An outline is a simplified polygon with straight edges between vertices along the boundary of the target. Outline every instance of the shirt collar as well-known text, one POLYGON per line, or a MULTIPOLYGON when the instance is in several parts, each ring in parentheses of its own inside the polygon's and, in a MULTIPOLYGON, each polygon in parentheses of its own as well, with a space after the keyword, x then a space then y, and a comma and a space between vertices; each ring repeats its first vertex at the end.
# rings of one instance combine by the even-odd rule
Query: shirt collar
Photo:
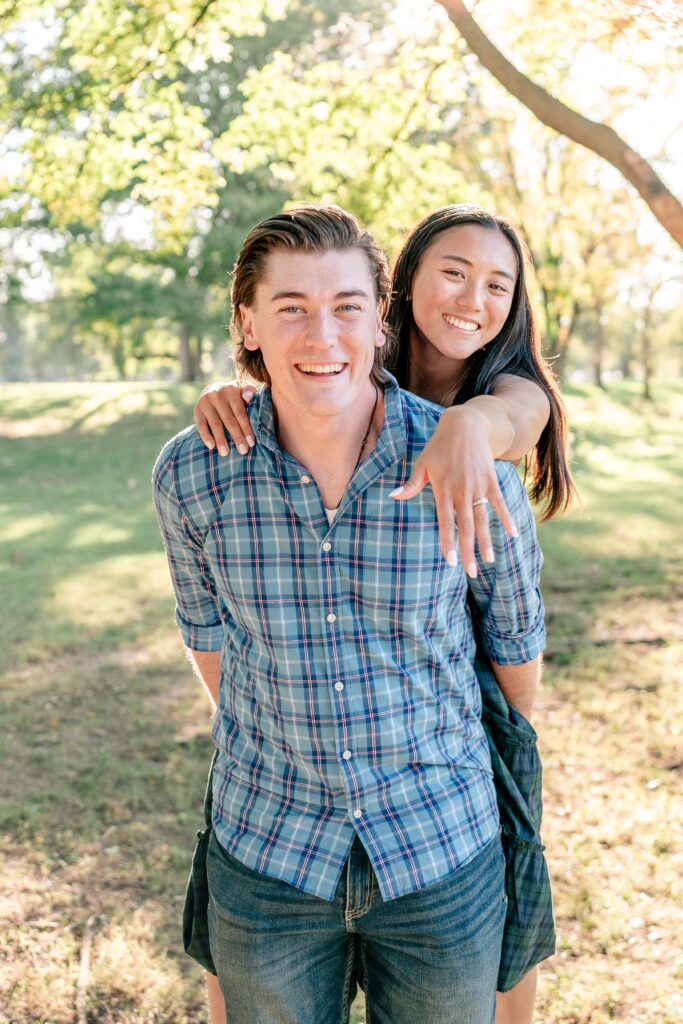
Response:
MULTIPOLYGON (((373 453, 380 457, 383 465, 387 466, 403 457, 407 449, 407 432, 400 387, 395 378, 385 371, 383 387, 385 400, 384 419, 376 447, 373 453)), ((253 423, 259 443, 279 455, 286 454, 279 444, 276 435, 272 398, 270 388, 264 387, 256 393, 254 403, 258 403, 253 423)))

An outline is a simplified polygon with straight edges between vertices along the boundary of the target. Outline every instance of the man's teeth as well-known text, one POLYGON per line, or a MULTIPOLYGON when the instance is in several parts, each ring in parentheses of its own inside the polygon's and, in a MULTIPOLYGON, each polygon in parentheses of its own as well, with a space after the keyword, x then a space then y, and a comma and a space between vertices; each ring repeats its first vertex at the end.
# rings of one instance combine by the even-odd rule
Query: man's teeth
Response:
POLYGON ((302 372, 316 374, 320 374, 337 373, 342 371, 344 367, 344 364, 339 363, 335 364, 300 364, 299 368, 302 372))
POLYGON ((479 325, 471 321, 463 320, 453 316, 448 315, 444 315, 444 318, 449 325, 454 326, 462 330, 473 332, 477 331, 479 329, 479 325))

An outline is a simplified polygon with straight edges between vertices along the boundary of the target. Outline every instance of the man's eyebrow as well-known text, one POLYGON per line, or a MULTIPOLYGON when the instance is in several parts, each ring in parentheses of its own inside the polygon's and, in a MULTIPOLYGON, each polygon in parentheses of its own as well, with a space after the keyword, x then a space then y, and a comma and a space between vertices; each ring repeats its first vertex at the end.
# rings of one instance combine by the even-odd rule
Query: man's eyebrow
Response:
MULTIPOLYGON (((450 260, 467 265, 467 266, 472 267, 473 265, 472 261, 460 256, 447 254, 445 254, 440 258, 450 260)), ((493 270, 492 274, 506 278, 515 283, 516 278, 508 272, 503 270, 493 270)))
MULTIPOLYGON (((288 298, 297 299, 307 299, 306 293, 297 291, 285 290, 273 294, 270 298, 270 302, 288 298)), ((349 290, 345 290, 335 293, 334 300, 353 297, 362 297, 368 299, 371 297, 364 289, 353 289, 349 290)))

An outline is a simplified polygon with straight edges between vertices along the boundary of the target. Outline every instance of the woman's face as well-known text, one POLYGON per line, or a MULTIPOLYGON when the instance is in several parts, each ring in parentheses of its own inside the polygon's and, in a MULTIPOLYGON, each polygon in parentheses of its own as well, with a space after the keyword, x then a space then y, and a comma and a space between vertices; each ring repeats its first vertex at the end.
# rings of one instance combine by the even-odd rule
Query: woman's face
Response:
POLYGON ((462 362, 498 335, 510 312, 518 271, 516 254, 511 244, 502 232, 469 222, 441 232, 420 259, 413 281, 411 292, 413 317, 418 330, 411 339, 414 355, 419 359, 422 354, 428 361, 438 354, 448 360, 462 362))

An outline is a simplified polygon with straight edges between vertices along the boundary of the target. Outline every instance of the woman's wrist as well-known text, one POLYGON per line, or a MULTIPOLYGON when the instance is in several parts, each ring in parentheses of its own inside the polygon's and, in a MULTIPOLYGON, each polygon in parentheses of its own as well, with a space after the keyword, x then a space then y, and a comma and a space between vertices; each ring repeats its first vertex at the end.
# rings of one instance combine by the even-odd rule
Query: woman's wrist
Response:
POLYGON ((462 405, 453 407, 447 411, 444 415, 452 413, 459 414, 458 418, 453 417, 453 429, 461 429, 465 422, 469 428, 479 432, 484 431, 494 458, 500 458, 508 451, 514 440, 515 432, 504 402, 492 395, 476 396, 462 405))

